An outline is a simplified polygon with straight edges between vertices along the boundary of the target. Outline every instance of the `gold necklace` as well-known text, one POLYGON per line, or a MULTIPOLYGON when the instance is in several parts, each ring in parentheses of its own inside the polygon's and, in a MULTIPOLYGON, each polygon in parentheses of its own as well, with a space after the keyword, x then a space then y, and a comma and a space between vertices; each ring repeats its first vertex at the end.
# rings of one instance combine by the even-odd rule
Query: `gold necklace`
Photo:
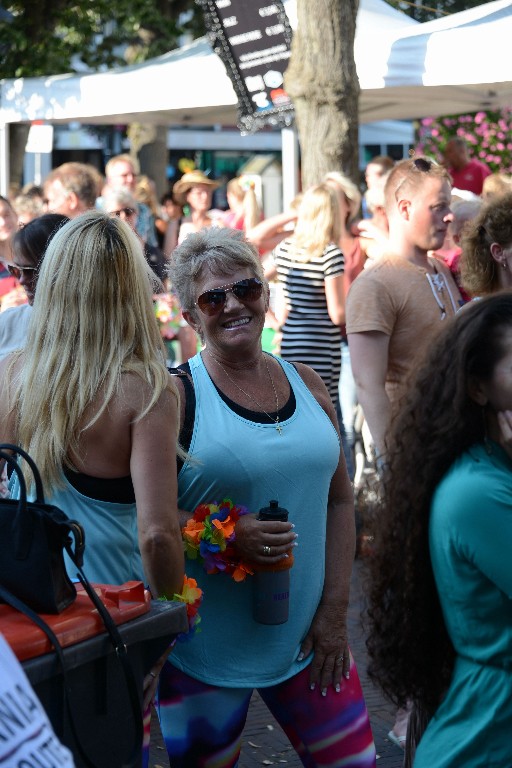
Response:
POLYGON ((274 381, 270 372, 266 357, 264 354, 264 360, 268 376, 270 380, 273 389, 276 402, 276 418, 274 418, 268 414, 254 396, 248 393, 238 385, 236 381, 231 377, 225 368, 218 359, 213 356, 206 347, 205 350, 208 354, 219 366, 221 368, 228 379, 234 386, 248 398, 252 400, 271 421, 275 423, 277 432, 281 435, 283 428, 280 423, 279 412, 279 400, 274 381))

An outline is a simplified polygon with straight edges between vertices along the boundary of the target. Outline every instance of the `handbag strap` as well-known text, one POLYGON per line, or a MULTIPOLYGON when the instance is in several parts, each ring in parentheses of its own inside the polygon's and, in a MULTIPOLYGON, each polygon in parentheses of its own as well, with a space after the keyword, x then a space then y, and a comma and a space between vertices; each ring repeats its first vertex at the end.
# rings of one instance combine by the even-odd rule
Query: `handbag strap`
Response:
POLYGON ((36 613, 22 601, 0 584, 0 596, 4 602, 25 615, 33 621, 46 635, 54 647, 61 669, 65 694, 64 698, 71 728, 75 742, 81 757, 87 768, 97 768, 94 763, 90 760, 83 746, 76 727, 73 712, 71 707, 70 698, 72 689, 69 681, 62 647, 57 637, 49 625, 36 613))
POLYGON ((72 549, 69 539, 65 549, 77 568, 77 575, 86 592, 99 613, 123 670, 131 706, 135 726, 134 739, 134 745, 127 766, 137 765, 143 740, 143 718, 139 694, 139 689, 128 653, 127 648, 113 619, 87 578, 83 570, 81 562, 75 557, 75 553, 72 549))
MULTIPOLYGON (((97 609, 102 619, 123 670, 128 691, 135 726, 134 733, 134 745, 127 762, 123 763, 123 768, 131 768, 140 764, 140 752, 143 741, 143 721, 136 679, 127 652, 127 648, 113 620, 87 579, 80 566, 76 565, 79 571, 78 576, 89 597, 97 609)), ((70 701, 72 688, 69 682, 63 651, 61 644, 51 627, 34 611, 0 584, 0 596, 2 600, 31 619, 46 635, 54 647, 61 667, 64 685, 66 709, 68 713, 71 728, 79 753, 87 768, 97 768, 88 756, 83 746, 76 727, 70 701)), ((67 552, 72 556, 71 546, 67 552)))
MULTIPOLYGON (((4 460, 16 471, 16 466, 13 466, 14 459, 10 454, 6 454, 5 451, 10 451, 16 455, 21 456, 27 463, 32 471, 35 483, 36 495, 36 502, 44 504, 45 500, 43 486, 39 471, 34 461, 27 452, 17 445, 3 442, 0 446, 0 458, 4 460)), ((20 489, 24 496, 26 501, 26 485, 22 474, 18 467, 17 473, 20 484, 20 489)))

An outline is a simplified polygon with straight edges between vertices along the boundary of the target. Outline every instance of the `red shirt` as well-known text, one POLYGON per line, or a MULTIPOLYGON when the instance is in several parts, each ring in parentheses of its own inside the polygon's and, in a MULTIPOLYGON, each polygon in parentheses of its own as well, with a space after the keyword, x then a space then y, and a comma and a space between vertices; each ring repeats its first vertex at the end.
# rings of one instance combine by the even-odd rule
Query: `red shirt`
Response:
POLYGON ((486 165, 480 161, 472 158, 464 168, 457 170, 450 168, 449 171, 453 181, 453 186, 458 189, 470 191, 477 195, 481 195, 484 179, 491 174, 491 170, 486 165))

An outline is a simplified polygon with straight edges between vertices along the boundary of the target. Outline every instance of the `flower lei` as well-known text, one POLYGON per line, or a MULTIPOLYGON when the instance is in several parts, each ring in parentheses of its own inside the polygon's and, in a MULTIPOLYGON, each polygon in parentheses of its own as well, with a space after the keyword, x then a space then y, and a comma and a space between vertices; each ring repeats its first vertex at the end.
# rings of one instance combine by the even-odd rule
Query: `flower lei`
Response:
MULTIPOLYGON (((172 599, 185 604, 186 606, 189 631, 178 634, 176 640, 182 642, 191 640, 195 634, 201 631, 199 627, 201 620, 198 611, 203 599, 203 591, 197 584, 195 579, 187 577, 185 574, 181 593, 175 593, 172 599)), ((158 598, 161 602, 169 599, 165 596, 158 598)))
POLYGON ((240 517, 249 513, 247 508, 235 505, 230 499, 223 499, 220 503, 200 504, 182 529, 185 552, 189 559, 202 559, 205 572, 211 574, 223 572, 231 576, 237 582, 243 581, 247 575, 253 573, 251 567, 240 558, 234 546, 235 536, 235 526, 240 517))

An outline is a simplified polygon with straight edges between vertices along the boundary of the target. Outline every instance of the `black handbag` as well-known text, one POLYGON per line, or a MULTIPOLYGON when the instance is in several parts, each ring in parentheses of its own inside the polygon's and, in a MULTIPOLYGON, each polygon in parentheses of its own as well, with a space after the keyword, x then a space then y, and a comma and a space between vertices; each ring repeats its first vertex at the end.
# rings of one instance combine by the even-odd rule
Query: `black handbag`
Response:
POLYGON ((29 455, 19 447, 11 444, 0 444, 0 456, 17 475, 20 488, 19 500, 0 499, 0 583, 36 612, 51 614, 60 613, 76 599, 76 590, 66 570, 63 553, 64 548, 76 564, 82 567, 85 542, 85 535, 82 526, 77 522, 69 519, 65 513, 57 507, 45 503, 42 481, 38 469, 29 455), (21 456, 30 467, 34 477, 36 497, 35 501, 28 501, 25 479, 17 462, 7 450, 21 456))
POLYGON ((143 725, 139 687, 127 652, 127 648, 114 621, 91 585, 82 569, 85 544, 84 530, 77 521, 70 520, 64 512, 57 507, 45 503, 42 483, 38 469, 31 457, 17 445, 0 444, 0 456, 17 475, 20 487, 20 500, 0 499, 0 600, 26 615, 45 633, 54 647, 65 683, 65 700, 70 724, 82 763, 89 768, 96 768, 82 745, 71 704, 71 687, 67 681, 67 672, 64 653, 58 638, 38 613, 60 613, 76 599, 76 589, 66 570, 63 554, 64 548, 77 569, 77 577, 100 615, 123 671, 134 720, 133 747, 128 758, 122 762, 122 766, 139 766, 143 735, 143 725), (26 483, 20 467, 13 457, 4 451, 10 451, 23 457, 30 467, 35 480, 36 498, 34 502, 27 501, 26 483))

